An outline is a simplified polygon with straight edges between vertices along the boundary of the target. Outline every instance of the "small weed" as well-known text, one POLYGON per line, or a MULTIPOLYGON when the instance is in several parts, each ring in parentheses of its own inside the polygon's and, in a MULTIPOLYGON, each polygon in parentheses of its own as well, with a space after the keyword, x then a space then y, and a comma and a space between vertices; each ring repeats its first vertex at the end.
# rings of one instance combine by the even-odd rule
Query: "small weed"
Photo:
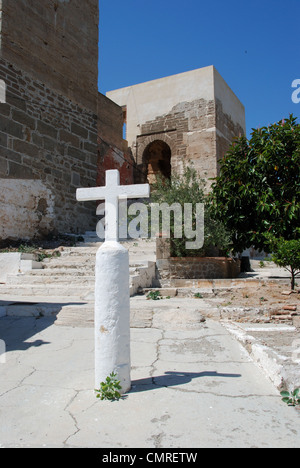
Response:
POLYGON ((158 300, 162 299, 161 294, 160 296, 160 291, 150 291, 147 296, 146 296, 148 300, 158 300))
POLYGON ((121 390, 120 381, 117 380, 117 376, 113 371, 106 379, 106 381, 100 383, 100 389, 95 389, 96 394, 97 392, 96 398, 100 398, 102 400, 111 400, 109 401, 119 400, 121 397, 119 390, 121 390))
POLYGON ((300 388, 298 388, 291 392, 291 393, 286 391, 282 392, 281 391, 282 401, 284 402, 290 406, 296 407, 294 406, 300 406, 300 388))
POLYGON ((36 251, 37 247, 35 246, 31 246, 23 244, 21 244, 18 249, 18 252, 21 253, 34 253, 36 251))
POLYGON ((195 293, 194 296, 194 298, 199 298, 199 299, 203 298, 203 295, 202 294, 198 292, 199 293, 195 293))
POLYGON ((61 255, 60 251, 57 250, 50 254, 42 252, 43 253, 38 253, 38 262, 42 262, 44 259, 49 258, 56 258, 61 257, 61 255))
POLYGON ((264 261, 261 261, 259 262, 260 268, 264 268, 265 266, 265 265, 264 261))
POLYGON ((263 302, 268 301, 266 298, 262 297, 260 297, 260 301, 263 302))

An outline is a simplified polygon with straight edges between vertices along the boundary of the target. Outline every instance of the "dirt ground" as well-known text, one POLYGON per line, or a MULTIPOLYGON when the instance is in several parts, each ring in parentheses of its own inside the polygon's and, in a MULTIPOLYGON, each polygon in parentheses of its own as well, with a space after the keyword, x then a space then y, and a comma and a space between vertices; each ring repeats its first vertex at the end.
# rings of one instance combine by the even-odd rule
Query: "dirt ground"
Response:
POLYGON ((220 300, 222 296, 222 306, 227 306, 232 305, 232 306, 255 307, 262 307, 281 308, 284 306, 300 306, 300 290, 296 289, 292 294, 287 284, 282 284, 278 283, 276 284, 263 284, 257 287, 246 286, 229 291, 219 292, 218 297, 220 300))
POLYGON ((259 322, 280 322, 296 323, 300 318, 300 291, 298 288, 292 293, 288 284, 281 284, 279 281, 268 284, 267 282, 263 283, 259 286, 255 285, 246 285, 240 288, 236 288, 229 290, 223 290, 216 291, 215 296, 206 299, 206 302, 217 309, 220 313, 221 318, 227 318, 242 322, 246 321, 259 322))

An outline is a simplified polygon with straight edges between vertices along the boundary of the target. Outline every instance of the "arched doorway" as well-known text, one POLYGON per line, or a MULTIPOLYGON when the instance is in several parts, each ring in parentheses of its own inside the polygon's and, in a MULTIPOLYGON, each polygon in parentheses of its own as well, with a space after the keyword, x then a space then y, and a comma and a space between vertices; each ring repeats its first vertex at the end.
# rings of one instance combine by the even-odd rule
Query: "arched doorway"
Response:
POLYGON ((171 150, 168 144, 161 140, 155 140, 147 146, 144 152, 143 157, 143 162, 146 167, 148 183, 151 184, 155 183, 158 175, 164 178, 170 179, 171 175, 171 150))

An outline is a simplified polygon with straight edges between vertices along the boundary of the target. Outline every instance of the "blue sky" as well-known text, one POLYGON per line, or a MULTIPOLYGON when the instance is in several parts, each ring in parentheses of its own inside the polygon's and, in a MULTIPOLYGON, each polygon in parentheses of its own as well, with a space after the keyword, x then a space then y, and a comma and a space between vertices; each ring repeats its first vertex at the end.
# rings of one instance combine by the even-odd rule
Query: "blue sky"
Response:
POLYGON ((267 125, 288 116, 292 113, 300 120, 300 105, 292 102, 292 82, 300 77, 300 0, 207 0, 100 0, 99 90, 104 94, 110 90, 132 85, 211 65, 215 67, 245 106, 246 114, 247 135, 249 136, 252 128, 267 125))

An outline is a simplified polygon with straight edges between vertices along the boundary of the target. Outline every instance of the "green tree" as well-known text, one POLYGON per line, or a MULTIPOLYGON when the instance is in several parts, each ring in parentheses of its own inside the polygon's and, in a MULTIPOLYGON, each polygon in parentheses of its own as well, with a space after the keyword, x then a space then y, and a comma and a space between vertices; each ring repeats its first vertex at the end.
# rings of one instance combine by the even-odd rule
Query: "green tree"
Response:
POLYGON ((300 187, 299 183, 300 159, 300 126, 292 115, 286 120, 282 120, 275 124, 252 131, 250 141, 243 137, 237 138, 220 164, 220 175, 216 178, 212 188, 212 201, 215 213, 231 233, 232 245, 235 252, 240 252, 253 245, 257 249, 268 251, 269 246, 264 235, 268 231, 277 238, 288 240, 297 239, 296 229, 299 225, 300 203, 300 187))
POLYGON ((173 257, 214 256, 216 251, 221 255, 226 255, 229 250, 230 237, 223 224, 218 219, 214 217, 211 209, 211 205, 207 196, 204 191, 205 187, 205 181, 201 179, 199 175, 195 169, 191 167, 186 167, 182 175, 172 174, 171 179, 158 178, 152 189, 151 202, 160 204, 165 203, 170 206, 176 203, 180 204, 183 212, 184 204, 193 204, 192 223, 193 230, 196 230, 196 203, 204 204, 204 243, 203 248, 195 250, 191 249, 186 250, 186 242, 191 240, 184 236, 181 238, 176 238, 174 234, 174 213, 171 211, 170 229, 171 233, 171 253, 173 257))
POLYGON ((291 276, 291 289, 294 290, 295 286, 296 277, 300 274, 300 239, 288 240, 281 238, 278 239, 268 233, 266 236, 267 241, 271 248, 273 253, 272 258, 274 263, 290 272, 291 276))

